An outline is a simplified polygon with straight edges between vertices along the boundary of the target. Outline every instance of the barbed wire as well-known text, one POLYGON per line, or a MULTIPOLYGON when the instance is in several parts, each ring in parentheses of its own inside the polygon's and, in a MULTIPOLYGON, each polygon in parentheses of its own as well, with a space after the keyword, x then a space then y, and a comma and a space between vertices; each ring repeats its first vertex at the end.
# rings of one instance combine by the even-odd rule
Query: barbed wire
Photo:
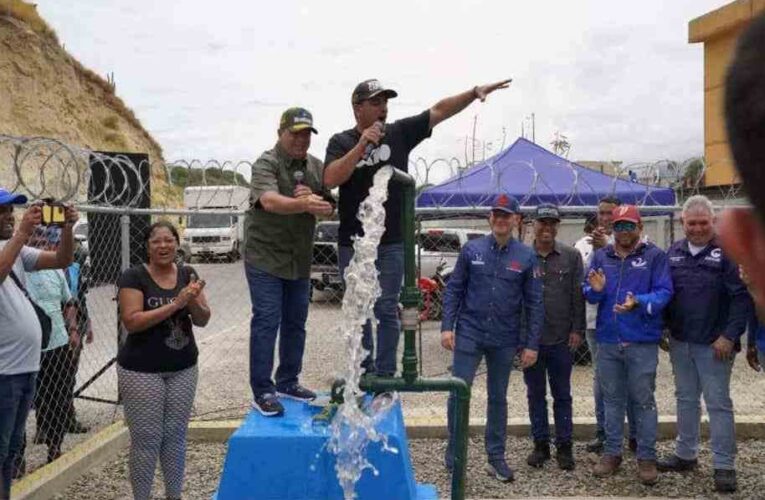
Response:
MULTIPOLYGON (((428 159, 419 156, 410 160, 409 170, 418 181, 418 208, 478 208, 487 206, 498 193, 515 194, 522 205, 531 206, 543 201, 555 203, 561 206, 592 206, 603 196, 627 197, 626 201, 645 207, 675 205, 693 194, 705 193, 722 205, 738 203, 744 196, 731 168, 730 178, 713 187, 705 185, 706 174, 716 167, 697 157, 680 161, 666 160, 625 164, 607 164, 600 171, 571 162, 521 138, 490 158, 475 164, 466 164, 456 157, 428 159), (519 144, 526 147, 530 154, 514 154, 519 144)), ((208 198, 225 196, 224 186, 248 187, 253 161, 191 160, 150 163, 147 156, 100 152, 44 137, 19 137, 0 134, 0 184, 8 190, 23 193, 32 199, 52 198, 61 201, 92 206, 149 207, 171 209, 198 209, 206 207, 208 198), (211 189, 195 191, 195 196, 184 197, 184 189, 191 186, 207 187, 211 189)), ((229 207, 241 206, 241 202, 229 188, 229 207)))

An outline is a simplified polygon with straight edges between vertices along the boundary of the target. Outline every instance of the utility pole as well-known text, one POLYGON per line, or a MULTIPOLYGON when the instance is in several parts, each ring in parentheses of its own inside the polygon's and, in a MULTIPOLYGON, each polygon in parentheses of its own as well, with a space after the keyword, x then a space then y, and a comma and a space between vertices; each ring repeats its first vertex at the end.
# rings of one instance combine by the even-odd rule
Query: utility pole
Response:
POLYGON ((535 113, 532 112, 531 116, 532 120, 532 142, 535 143, 536 143, 535 138, 535 113))

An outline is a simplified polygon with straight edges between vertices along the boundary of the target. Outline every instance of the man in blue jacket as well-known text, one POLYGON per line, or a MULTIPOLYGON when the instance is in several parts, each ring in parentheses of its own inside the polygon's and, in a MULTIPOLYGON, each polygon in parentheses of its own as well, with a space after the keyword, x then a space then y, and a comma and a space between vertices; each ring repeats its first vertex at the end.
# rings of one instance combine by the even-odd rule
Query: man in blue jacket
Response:
POLYGON ((740 278, 737 265, 724 255, 715 238, 714 226, 715 218, 712 203, 705 197, 700 195, 689 198, 683 206, 682 223, 686 238, 673 244, 668 252, 674 295, 667 311, 668 324, 671 332, 670 355, 674 374, 677 402, 677 436, 675 454, 658 462, 658 469, 663 472, 692 470, 697 466, 700 417, 700 397, 702 393, 709 416, 715 491, 732 492, 736 490, 735 456, 736 446, 733 405, 730 395, 730 380, 735 352, 740 349, 739 339, 746 327, 750 301, 746 288, 740 278))
MULTIPOLYGON (((521 364, 524 369, 532 366, 536 361, 544 315, 542 297, 542 284, 537 271, 537 261, 534 251, 528 246, 512 238, 512 232, 519 222, 520 206, 514 198, 502 194, 496 198, 489 218, 492 234, 482 238, 469 241, 462 249, 444 295, 441 343, 443 347, 453 352, 453 374, 471 384, 481 359, 486 357, 488 402, 485 443, 488 460, 487 473, 503 482, 513 481, 514 477, 505 460, 505 446, 507 422, 507 391, 513 360, 518 350, 522 349, 521 364), (521 338, 521 317, 524 313, 527 327, 525 340, 521 338)), ((454 434, 453 430, 455 402, 452 394, 447 405, 448 426, 450 435, 445 460, 447 469, 451 470, 453 463, 454 434)))
POLYGON ((637 445, 638 477, 643 484, 655 484, 657 478, 655 442, 657 433, 658 417, 654 394, 659 342, 662 334, 662 314, 672 295, 673 288, 666 254, 653 244, 641 242, 642 223, 637 206, 623 205, 614 209, 613 224, 614 244, 597 251, 592 260, 584 288, 585 297, 588 302, 598 305, 596 336, 599 354, 597 362, 604 396, 606 441, 601 459, 594 469, 595 476, 603 477, 615 474, 621 463, 623 436, 623 426, 628 398, 632 401, 637 429, 637 445))

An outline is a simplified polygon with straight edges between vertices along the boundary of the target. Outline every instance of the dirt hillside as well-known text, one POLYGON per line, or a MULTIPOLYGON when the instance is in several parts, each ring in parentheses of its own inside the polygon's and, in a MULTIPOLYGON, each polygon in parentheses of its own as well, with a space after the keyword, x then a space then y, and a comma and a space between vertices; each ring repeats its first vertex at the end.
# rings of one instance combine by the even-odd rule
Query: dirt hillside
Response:
POLYGON ((65 51, 56 34, 38 14, 35 6, 20 0, 0 0, 0 133, 15 136, 39 136, 55 138, 69 144, 99 150, 148 153, 153 166, 152 179, 153 200, 163 204, 177 198, 177 194, 164 183, 162 170, 159 166, 164 160, 161 147, 141 124, 132 111, 115 93, 113 85, 103 77, 86 68, 65 51))

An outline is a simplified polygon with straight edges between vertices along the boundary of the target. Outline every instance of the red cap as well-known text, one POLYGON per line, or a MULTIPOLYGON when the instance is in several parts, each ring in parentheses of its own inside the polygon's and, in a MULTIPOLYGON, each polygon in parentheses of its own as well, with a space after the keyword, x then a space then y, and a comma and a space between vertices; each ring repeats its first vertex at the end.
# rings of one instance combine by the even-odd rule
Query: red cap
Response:
POLYGON ((620 221, 626 221, 636 223, 636 224, 641 222, 640 214, 638 208, 634 205, 621 205, 614 208, 612 213, 613 215, 613 223, 620 221))

